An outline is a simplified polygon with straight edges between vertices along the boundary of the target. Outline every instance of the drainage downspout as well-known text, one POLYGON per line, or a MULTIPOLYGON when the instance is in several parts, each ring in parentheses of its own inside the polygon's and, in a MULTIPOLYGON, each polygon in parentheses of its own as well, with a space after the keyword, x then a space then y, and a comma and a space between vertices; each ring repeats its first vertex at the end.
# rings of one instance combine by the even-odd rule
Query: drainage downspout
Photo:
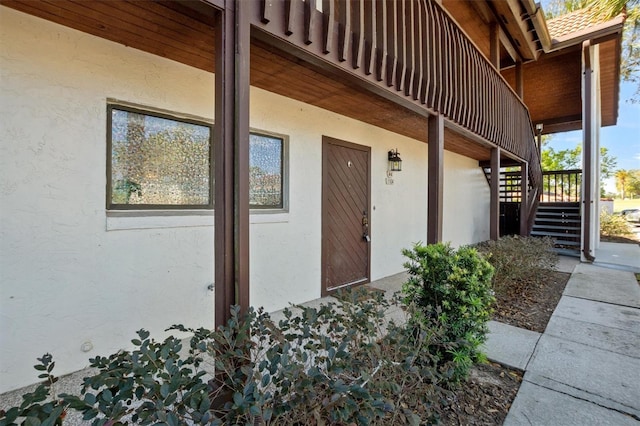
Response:
POLYGON ((591 254, 591 240, 592 206, 593 202, 592 189, 593 170, 592 163, 593 152, 592 151, 593 129, 594 122, 592 113, 593 91, 593 69, 590 49, 591 45, 590 41, 584 41, 582 45, 584 65, 584 69, 583 82, 584 86, 583 115, 583 133, 584 135, 583 148, 584 157, 583 162, 583 197, 582 201, 583 205, 582 240, 582 253, 588 262, 592 262, 596 259, 591 254))

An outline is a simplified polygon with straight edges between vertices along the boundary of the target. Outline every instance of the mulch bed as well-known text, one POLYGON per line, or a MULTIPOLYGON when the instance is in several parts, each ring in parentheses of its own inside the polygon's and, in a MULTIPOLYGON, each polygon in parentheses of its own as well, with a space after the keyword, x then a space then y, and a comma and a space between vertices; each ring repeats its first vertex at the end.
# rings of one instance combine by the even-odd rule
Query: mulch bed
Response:
POLYGON ((522 378, 522 373, 516 370, 512 370, 496 363, 489 363, 474 366, 467 381, 449 398, 436 408, 442 425, 498 425, 502 424, 518 391, 522 378))
POLYGON ((547 324, 560 299, 571 274, 559 272, 550 272, 544 283, 527 285, 518 287, 504 295, 498 295, 494 309, 493 320, 541 333, 545 330, 547 324))

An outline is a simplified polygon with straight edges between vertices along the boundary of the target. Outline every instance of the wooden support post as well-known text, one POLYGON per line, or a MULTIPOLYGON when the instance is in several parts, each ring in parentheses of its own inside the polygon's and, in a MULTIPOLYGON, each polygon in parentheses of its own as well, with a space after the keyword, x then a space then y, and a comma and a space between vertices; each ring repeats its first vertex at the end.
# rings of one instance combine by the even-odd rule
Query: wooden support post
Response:
POLYGON ((520 60, 517 60, 515 66, 516 91, 517 94, 521 100, 523 100, 524 92, 524 81, 522 63, 520 60))
POLYGON ((490 61, 494 66, 498 70, 500 70, 500 26, 495 22, 491 24, 490 31, 490 61))
POLYGON ((229 308, 236 303, 244 309, 249 307, 249 204, 248 200, 249 156, 249 21, 243 1, 225 0, 225 9, 216 13, 215 123, 214 151, 215 157, 215 234, 214 245, 215 267, 215 327, 226 323, 230 315, 229 308))
POLYGON ((520 236, 528 236, 529 232, 528 226, 529 212, 529 207, 528 203, 529 199, 528 186, 529 188, 528 175, 528 163, 524 162, 521 165, 521 193, 520 216, 520 236))
POLYGON ((544 126, 542 123, 536 124, 537 149, 538 147, 538 158, 541 159, 542 141, 542 134, 544 126))
POLYGON ((496 240, 499 238, 500 212, 500 202, 499 198, 500 184, 500 157, 501 149, 496 147, 491 150, 491 160, 490 158, 491 172, 490 199, 490 240, 496 240))
POLYGON ((444 120, 442 114, 430 115, 428 121, 428 212, 427 235, 427 243, 432 244, 437 243, 442 241, 443 208, 443 185, 444 129, 444 120))

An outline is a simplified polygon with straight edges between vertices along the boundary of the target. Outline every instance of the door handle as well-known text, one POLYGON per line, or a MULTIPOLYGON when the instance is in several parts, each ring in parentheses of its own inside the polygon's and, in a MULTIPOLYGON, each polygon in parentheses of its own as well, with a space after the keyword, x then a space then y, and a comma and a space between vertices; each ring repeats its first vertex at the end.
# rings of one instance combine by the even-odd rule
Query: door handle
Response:
POLYGON ((368 217, 366 211, 363 211, 362 223, 363 235, 363 240, 367 242, 370 242, 369 229, 369 222, 368 217))

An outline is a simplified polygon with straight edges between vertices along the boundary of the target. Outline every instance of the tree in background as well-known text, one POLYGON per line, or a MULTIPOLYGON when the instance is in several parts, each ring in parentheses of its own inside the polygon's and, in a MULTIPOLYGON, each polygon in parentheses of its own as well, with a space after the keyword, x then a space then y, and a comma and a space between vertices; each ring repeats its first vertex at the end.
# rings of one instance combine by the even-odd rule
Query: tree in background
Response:
POLYGON ((629 178, 630 176, 629 171, 625 170, 618 170, 615 175, 616 184, 616 188, 621 195, 622 199, 624 199, 626 194, 626 189, 629 182, 629 178))
POLYGON ((640 0, 550 0, 545 7, 547 19, 588 7, 594 10, 594 18, 600 20, 613 18, 626 10, 627 17, 623 34, 622 49, 621 78, 636 85, 636 91, 629 101, 633 103, 640 102, 640 0))
MULTIPOLYGON (((542 170, 546 171, 559 170, 568 170, 581 168, 582 154, 582 147, 579 143, 574 149, 566 149, 557 151, 550 147, 542 149, 541 162, 542 170)), ((614 174, 617 163, 617 158, 611 155, 606 147, 600 147, 601 163, 600 174, 601 180, 611 178, 614 174)))
MULTIPOLYGON (((551 171, 580 169, 582 166, 582 145, 578 144, 574 149, 566 149, 557 151, 550 147, 544 147, 552 139, 552 135, 546 138, 543 137, 543 148, 541 152, 541 166, 543 171, 551 171)), ((600 147, 600 188, 601 196, 605 195, 604 184, 604 180, 612 177, 616 171, 617 158, 611 155, 606 147, 600 147)))
POLYGON ((640 197, 640 169, 633 169, 631 170, 618 170, 615 175, 616 183, 616 187, 618 191, 623 199, 628 198, 635 198, 640 197))

